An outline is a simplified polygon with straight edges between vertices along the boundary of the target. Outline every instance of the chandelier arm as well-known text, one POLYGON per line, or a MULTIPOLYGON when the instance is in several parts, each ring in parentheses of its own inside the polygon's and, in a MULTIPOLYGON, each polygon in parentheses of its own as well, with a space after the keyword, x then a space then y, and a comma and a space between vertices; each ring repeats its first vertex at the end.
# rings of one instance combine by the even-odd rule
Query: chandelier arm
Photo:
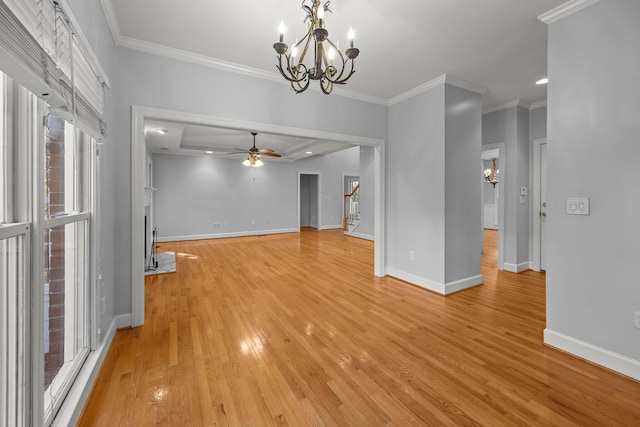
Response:
POLYGON ((299 82, 291 82, 291 86, 293 90, 297 93, 300 93, 305 91, 309 86, 311 80, 307 78, 305 83, 304 86, 299 82), (296 84, 298 87, 297 89, 295 86, 296 84))
MULTIPOLYGON (((291 68, 288 56, 284 55, 287 60, 287 71, 289 72, 290 76, 285 73, 282 64, 282 55, 280 55, 279 60, 279 64, 275 65, 285 79, 291 82, 301 82, 307 78, 306 74, 306 66, 305 68, 305 72, 301 78, 297 78, 296 75, 299 73, 293 71, 291 68)), ((299 66, 304 67, 304 64, 299 64, 299 66)))
POLYGON ((354 67, 354 61, 350 59, 351 63, 351 68, 349 73, 346 77, 342 78, 341 79, 344 69, 346 68, 346 64, 344 64, 339 76, 337 78, 333 79, 332 79, 328 77, 327 78, 331 83, 338 84, 345 84, 355 72, 354 67))
MULTIPOLYGON (((333 82, 340 81, 345 69, 346 61, 344 56, 338 48, 331 40, 327 38, 327 42, 333 47, 335 52, 337 52, 339 56, 339 60, 342 65, 341 66, 340 71, 337 77, 332 77, 332 75, 335 75, 338 71, 337 67, 332 64, 328 65, 325 75, 333 82), (329 68, 333 68, 333 72, 329 75, 329 68)), ((325 63, 329 64, 328 63, 325 58, 325 63)))
POLYGON ((328 94, 332 93, 333 87, 333 82, 325 78, 322 78, 320 82, 321 89, 323 93, 328 94))

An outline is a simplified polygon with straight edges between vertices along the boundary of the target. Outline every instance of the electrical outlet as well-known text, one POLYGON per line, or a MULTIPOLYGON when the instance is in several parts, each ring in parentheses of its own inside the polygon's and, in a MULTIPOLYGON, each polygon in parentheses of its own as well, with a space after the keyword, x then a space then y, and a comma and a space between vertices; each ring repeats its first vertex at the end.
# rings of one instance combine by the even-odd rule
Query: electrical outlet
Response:
POLYGON ((409 257, 410 261, 415 261, 415 251, 411 250, 409 253, 409 257))
POLYGON ((636 311, 634 314, 634 324, 636 328, 640 329, 640 311, 636 311))

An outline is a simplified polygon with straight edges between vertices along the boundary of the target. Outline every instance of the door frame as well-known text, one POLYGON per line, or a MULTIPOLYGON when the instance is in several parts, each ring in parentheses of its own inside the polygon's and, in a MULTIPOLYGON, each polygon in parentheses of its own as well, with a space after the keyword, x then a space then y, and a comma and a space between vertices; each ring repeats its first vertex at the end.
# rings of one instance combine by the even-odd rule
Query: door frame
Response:
POLYGON ((382 139, 310 129, 290 127, 261 122, 244 121, 228 118, 149 107, 131 105, 131 209, 130 213, 131 229, 130 241, 131 259, 131 326, 141 326, 144 322, 144 257, 143 242, 140 238, 144 224, 144 190, 145 152, 144 123, 146 119, 167 120, 245 131, 251 130, 261 133, 274 133, 282 135, 341 142, 353 145, 374 147, 374 207, 374 276, 383 277, 387 274, 385 207, 386 202, 385 181, 385 147, 386 141, 382 139))
POLYGON ((300 195, 301 187, 301 175, 312 175, 317 177, 317 225, 316 230, 322 230, 321 214, 322 210, 322 193, 321 172, 315 171, 302 171, 298 170, 297 191, 297 228, 299 232, 301 228, 300 210, 301 206, 301 199, 300 195))
POLYGON ((548 143, 546 138, 541 138, 533 140, 533 190, 532 211, 531 211, 533 222, 532 269, 537 272, 541 271, 541 220, 540 216, 541 190, 541 146, 548 143))
MULTIPOLYGON (((484 159, 483 154, 486 152, 495 152, 497 149, 498 157, 498 164, 500 172, 500 180, 498 184, 498 213, 499 217, 498 222, 498 270, 504 270, 504 251, 505 229, 504 225, 505 221, 505 203, 506 171, 506 160, 505 143, 503 142, 481 145, 481 159, 484 159)), ((483 217, 481 217, 482 224, 481 225, 483 231, 484 229, 483 217)), ((483 179, 482 174, 479 179, 483 179)), ((484 188, 482 188, 483 193, 484 195, 484 188)), ((485 209, 483 205, 481 209, 485 209)))

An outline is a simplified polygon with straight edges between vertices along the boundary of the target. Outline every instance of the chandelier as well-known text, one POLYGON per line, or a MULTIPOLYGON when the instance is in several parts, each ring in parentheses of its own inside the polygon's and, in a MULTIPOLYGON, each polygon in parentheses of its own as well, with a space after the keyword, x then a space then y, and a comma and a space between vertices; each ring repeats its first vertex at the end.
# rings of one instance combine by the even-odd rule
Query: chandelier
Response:
POLYGON ((490 170, 489 168, 484 170, 484 175, 485 181, 492 184, 494 188, 497 183, 499 183, 498 179, 498 175, 499 171, 496 164, 496 158, 492 159, 492 167, 490 170))
POLYGON ((278 56, 277 68, 285 79, 290 82, 292 89, 297 93, 305 91, 309 86, 311 80, 319 80, 321 90, 326 94, 330 94, 335 84, 345 84, 354 73, 354 61, 359 53, 359 49, 354 47, 354 33, 351 27, 348 36, 350 45, 343 54, 338 47, 329 37, 328 31, 325 27, 324 12, 332 12, 329 8, 330 0, 323 2, 319 0, 303 0, 302 8, 307 14, 304 21, 308 26, 307 32, 300 41, 296 40, 288 54, 289 46, 284 41, 285 24, 280 23, 280 39, 273 46, 278 56), (313 63, 305 65, 305 59, 310 50, 313 46, 313 63), (311 2, 310 6, 307 2, 311 2))

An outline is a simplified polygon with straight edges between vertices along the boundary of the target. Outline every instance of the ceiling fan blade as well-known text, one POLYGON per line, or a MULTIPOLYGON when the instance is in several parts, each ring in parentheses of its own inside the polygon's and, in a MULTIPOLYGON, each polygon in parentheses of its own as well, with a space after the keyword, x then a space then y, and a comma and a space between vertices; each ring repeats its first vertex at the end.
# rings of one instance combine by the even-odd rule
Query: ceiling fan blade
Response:
POLYGON ((232 151, 234 152, 230 152, 224 153, 225 155, 240 154, 248 154, 248 151, 232 151))
POLYGON ((272 153, 276 150, 270 149, 259 149, 259 151, 261 154, 272 153))
POLYGON ((281 157, 281 155, 273 152, 261 152, 261 155, 272 157, 281 157))

